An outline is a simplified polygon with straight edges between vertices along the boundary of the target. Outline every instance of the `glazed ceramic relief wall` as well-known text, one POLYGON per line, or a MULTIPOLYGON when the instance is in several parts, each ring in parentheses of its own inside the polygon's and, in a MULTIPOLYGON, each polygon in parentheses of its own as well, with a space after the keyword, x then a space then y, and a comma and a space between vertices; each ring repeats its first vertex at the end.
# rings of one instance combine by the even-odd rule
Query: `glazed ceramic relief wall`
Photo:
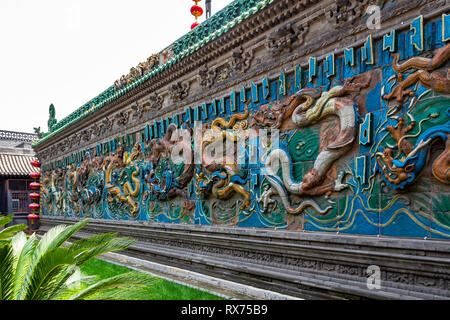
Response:
MULTIPOLYGON (((319 57, 309 56, 306 64, 300 64, 290 71, 280 73, 275 77, 263 75, 257 80, 234 87, 227 96, 212 96, 206 101, 147 123, 145 129, 113 138, 90 149, 70 154, 60 160, 43 164, 42 214, 53 216, 85 217, 238 227, 273 228, 290 230, 426 238, 450 238, 450 79, 450 18, 444 14, 441 18, 427 21, 419 15, 406 31, 393 30, 375 41, 370 34, 360 46, 344 48, 338 52, 319 57), (179 150, 191 150, 181 163, 172 156, 179 154, 179 150), (219 145, 225 145, 222 153, 217 152, 219 145)), ((179 93, 186 89, 180 83, 179 93)))

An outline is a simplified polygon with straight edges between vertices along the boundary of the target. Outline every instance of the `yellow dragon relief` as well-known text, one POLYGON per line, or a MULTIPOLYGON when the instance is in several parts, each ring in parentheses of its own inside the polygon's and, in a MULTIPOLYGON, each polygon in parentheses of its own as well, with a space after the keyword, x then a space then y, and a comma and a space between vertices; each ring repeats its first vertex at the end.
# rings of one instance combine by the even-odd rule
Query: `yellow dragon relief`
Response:
POLYGON ((112 182, 112 173, 115 168, 123 169, 130 165, 143 155, 140 144, 135 144, 130 155, 126 152, 122 146, 119 146, 115 155, 107 157, 104 163, 106 166, 105 179, 108 192, 108 202, 112 202, 117 197, 122 202, 128 203, 131 207, 130 215, 135 216, 138 211, 138 204, 133 199, 139 195, 140 191, 139 168, 135 165, 131 178, 135 185, 134 189, 129 181, 125 182, 122 187, 117 185, 112 182))
POLYGON ((235 193, 240 194, 244 199, 241 209, 248 209, 250 204, 250 194, 241 184, 234 182, 231 178, 240 174, 240 171, 236 162, 235 155, 236 157, 235 149, 231 158, 226 155, 216 155, 214 150, 218 144, 223 144, 225 140, 230 140, 234 145, 237 140, 237 132, 247 128, 247 120, 249 113, 247 107, 244 114, 236 114, 228 122, 222 118, 215 119, 211 126, 211 130, 205 134, 204 138, 201 144, 202 154, 202 162, 203 168, 209 173, 214 175, 208 179, 202 171, 196 173, 199 188, 199 192, 203 193, 210 188, 212 195, 219 199, 225 200, 231 197, 235 193), (215 173, 222 171, 226 175, 224 176, 215 173), (232 133, 226 130, 232 128, 235 132, 232 133), (218 181, 215 179, 219 177, 218 181))
POLYGON ((48 189, 51 188, 51 173, 47 172, 43 177, 41 183, 42 187, 41 189, 44 196, 43 201, 44 199, 44 202, 49 209, 49 212, 53 212, 53 210, 51 198, 51 193, 52 191, 48 189))
POLYGON ((71 184, 71 188, 68 193, 68 198, 69 202, 72 204, 75 214, 78 215, 79 213, 79 206, 77 205, 78 197, 78 184, 79 180, 76 166, 73 164, 69 166, 69 177, 68 175, 69 184, 71 184))
POLYGON ((42 192, 44 196, 44 202, 48 207, 50 212, 54 213, 55 208, 61 214, 65 205, 64 191, 62 185, 62 181, 64 178, 65 171, 60 168, 52 172, 47 172, 42 179, 42 192))

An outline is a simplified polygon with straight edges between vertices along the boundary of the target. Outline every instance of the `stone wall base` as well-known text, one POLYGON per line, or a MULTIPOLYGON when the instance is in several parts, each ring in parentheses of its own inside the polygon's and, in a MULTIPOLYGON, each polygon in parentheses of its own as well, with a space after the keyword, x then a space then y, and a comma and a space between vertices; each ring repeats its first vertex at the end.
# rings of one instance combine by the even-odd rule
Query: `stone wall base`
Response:
MULTIPOLYGON (((122 254, 164 265, 174 267, 295 297, 306 299, 450 299, 450 247, 447 241, 389 238, 382 238, 367 236, 320 233, 296 232, 277 230, 234 228, 124 221, 93 220, 71 239, 81 238, 99 233, 115 232, 122 236, 134 237, 138 242, 126 250, 122 254), (380 288, 370 289, 368 285, 375 283, 369 280, 367 268, 372 265, 379 266, 381 273, 380 288)), ((42 216, 41 221, 41 233, 56 225, 74 223, 79 220, 73 218, 51 217, 42 216)))

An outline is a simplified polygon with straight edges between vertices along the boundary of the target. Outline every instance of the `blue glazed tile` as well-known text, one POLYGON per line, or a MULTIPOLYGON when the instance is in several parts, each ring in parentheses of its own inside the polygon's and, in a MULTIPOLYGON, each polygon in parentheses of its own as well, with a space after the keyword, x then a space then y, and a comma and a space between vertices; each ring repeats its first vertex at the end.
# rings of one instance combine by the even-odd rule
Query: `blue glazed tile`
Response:
POLYGON ((366 108, 367 112, 373 112, 381 108, 381 98, 382 100, 381 93, 381 84, 379 81, 375 86, 373 90, 369 91, 366 95, 367 99, 366 100, 366 108))
POLYGON ((343 57, 336 57, 335 60, 335 64, 336 72, 335 79, 339 82, 337 83, 341 84, 343 83, 344 75, 343 76, 344 70, 344 61, 343 57))
POLYGON ((442 41, 443 32, 442 27, 443 27, 442 22, 442 18, 438 20, 437 19, 435 23, 434 34, 434 45, 433 49, 437 49, 444 46, 445 44, 446 43, 442 41))
POLYGON ((399 59, 402 60, 406 59, 407 55, 407 51, 406 46, 407 41, 406 32, 399 32, 397 35, 398 40, 397 41, 398 47, 399 59))
POLYGON ((389 50, 384 50, 382 53, 382 65, 384 66, 388 66, 392 65, 393 59, 393 53, 389 52, 389 50))
POLYGON ((273 101, 278 100, 278 81, 272 81, 270 84, 270 101, 273 101))
POLYGON ((296 93, 296 89, 295 78, 293 75, 287 75, 286 78, 287 94, 285 95, 289 96, 292 95, 296 93))
POLYGON ((407 59, 415 55, 415 50, 412 43, 411 38, 413 31, 409 30, 405 32, 405 45, 404 49, 405 55, 405 59, 407 59))
POLYGON ((205 225, 212 225, 210 208, 207 202, 208 201, 196 201, 195 204, 195 218, 196 224, 205 225))
POLYGON ((424 27, 424 51, 432 50, 433 46, 434 47, 436 39, 435 40, 435 35, 434 31, 435 27, 435 22, 429 22, 431 23, 427 23, 424 27))
POLYGON ((381 229, 381 236, 404 237, 429 238, 429 233, 427 229, 430 225, 428 219, 424 218, 420 215, 412 213, 407 207, 406 209, 393 212, 393 210, 390 210, 381 214, 381 225, 384 225, 381 229))
MULTIPOLYGON (((382 81, 381 83, 382 91, 384 91, 384 95, 390 94, 392 90, 398 82, 396 77, 396 73, 392 68, 392 66, 388 65, 390 66, 383 67, 382 70, 382 81)), ((392 106, 395 101, 390 102, 386 101, 381 95, 381 107, 384 108, 392 106)))
POLYGON ((352 234, 373 235, 375 236, 379 234, 379 228, 380 212, 368 212, 363 209, 359 208, 354 208, 352 214, 345 218, 340 218, 339 233, 346 234, 352 234))

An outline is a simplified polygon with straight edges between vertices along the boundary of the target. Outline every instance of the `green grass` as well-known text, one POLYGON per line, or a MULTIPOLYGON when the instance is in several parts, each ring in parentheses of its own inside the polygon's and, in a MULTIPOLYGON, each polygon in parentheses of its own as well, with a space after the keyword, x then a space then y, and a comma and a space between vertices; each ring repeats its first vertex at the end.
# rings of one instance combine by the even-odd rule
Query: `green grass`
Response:
MULTIPOLYGON (((223 300, 223 298, 204 291, 185 286, 163 279, 153 277, 149 275, 147 276, 155 281, 153 285, 145 289, 145 291, 136 298, 139 300, 223 300)), ((132 270, 126 267, 114 264, 98 259, 94 259, 89 261, 81 267, 81 271, 84 275, 91 276, 98 276, 98 281, 124 273, 132 271, 132 270)))

